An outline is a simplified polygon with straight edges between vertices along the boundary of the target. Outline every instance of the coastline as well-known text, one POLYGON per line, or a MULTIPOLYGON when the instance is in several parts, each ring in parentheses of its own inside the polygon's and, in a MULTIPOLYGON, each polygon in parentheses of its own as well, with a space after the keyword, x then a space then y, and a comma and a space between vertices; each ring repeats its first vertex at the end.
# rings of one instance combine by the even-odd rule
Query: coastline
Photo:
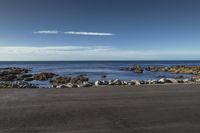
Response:
POLYGON ((44 72, 32 73, 32 69, 23 68, 17 67, 12 67, 0 68, 0 88, 79 88, 83 87, 102 86, 117 86, 115 85, 123 86, 133 86, 163 84, 196 84, 200 83, 200 66, 189 66, 183 65, 173 66, 147 66, 143 67, 137 64, 136 64, 129 67, 123 67, 119 68, 119 70, 123 76, 123 74, 133 74, 133 79, 134 79, 134 74, 135 75, 140 76, 145 76, 145 73, 148 73, 148 75, 153 75, 156 73, 161 73, 166 75, 162 75, 154 76, 155 79, 145 80, 141 79, 139 80, 135 79, 135 80, 120 80, 120 74, 119 77, 113 80, 109 80, 109 79, 106 74, 102 73, 101 78, 100 80, 96 80, 92 81, 88 76, 87 74, 81 74, 77 76, 69 75, 68 76, 51 72, 44 72), (49 85, 45 87, 36 83, 44 83, 49 85), (168 74, 172 74, 176 75, 176 77, 172 78, 168 74))

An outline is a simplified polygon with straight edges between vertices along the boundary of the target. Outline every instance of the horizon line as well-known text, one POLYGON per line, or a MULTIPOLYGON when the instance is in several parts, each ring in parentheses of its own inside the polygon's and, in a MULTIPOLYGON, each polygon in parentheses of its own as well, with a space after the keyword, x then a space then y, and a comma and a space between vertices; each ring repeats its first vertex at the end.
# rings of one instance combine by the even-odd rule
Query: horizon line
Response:
POLYGON ((133 61, 140 61, 138 62, 143 61, 148 61, 146 62, 150 61, 148 62, 159 61, 165 61, 163 62, 167 61, 165 62, 172 61, 200 61, 200 60, 179 60, 173 59, 175 60, 0 60, 0 62, 110 62, 108 61, 113 62, 117 62, 122 61, 120 62, 133 61))

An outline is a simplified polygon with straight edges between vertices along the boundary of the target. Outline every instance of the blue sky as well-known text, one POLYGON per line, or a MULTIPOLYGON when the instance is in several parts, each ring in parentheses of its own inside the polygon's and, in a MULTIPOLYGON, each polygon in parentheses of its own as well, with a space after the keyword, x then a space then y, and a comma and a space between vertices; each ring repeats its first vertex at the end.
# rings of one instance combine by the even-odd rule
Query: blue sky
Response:
POLYGON ((200 58, 200 10, 200 1, 196 0, 0 0, 0 60, 199 60, 200 58))

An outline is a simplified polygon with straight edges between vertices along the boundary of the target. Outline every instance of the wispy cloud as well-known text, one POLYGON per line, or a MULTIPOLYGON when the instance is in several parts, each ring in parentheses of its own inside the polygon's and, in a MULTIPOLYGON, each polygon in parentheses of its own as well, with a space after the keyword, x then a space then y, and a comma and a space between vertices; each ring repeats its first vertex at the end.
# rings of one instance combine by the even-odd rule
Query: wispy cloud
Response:
POLYGON ((64 34, 78 35, 92 36, 114 36, 114 34, 112 33, 106 33, 92 32, 80 32, 70 31, 68 32, 64 32, 64 34))
POLYGON ((1 50, 0 55, 0 60, 31 60, 29 61, 36 60, 175 60, 187 60, 191 59, 195 60, 199 60, 200 55, 199 51, 183 51, 179 50, 169 51, 159 50, 161 51, 153 50, 124 50, 116 49, 111 47, 103 46, 74 46, 70 45, 72 46, 65 46, 43 47, 0 47, 1 50))
POLYGON ((112 33, 108 33, 94 32, 81 32, 69 31, 65 32, 54 30, 44 30, 40 31, 32 32, 35 34, 62 34, 73 35, 77 35, 92 36, 113 36, 116 35, 112 33))
POLYGON ((37 31, 33 33, 35 34, 59 34, 59 31, 55 30, 44 30, 42 31, 37 31))

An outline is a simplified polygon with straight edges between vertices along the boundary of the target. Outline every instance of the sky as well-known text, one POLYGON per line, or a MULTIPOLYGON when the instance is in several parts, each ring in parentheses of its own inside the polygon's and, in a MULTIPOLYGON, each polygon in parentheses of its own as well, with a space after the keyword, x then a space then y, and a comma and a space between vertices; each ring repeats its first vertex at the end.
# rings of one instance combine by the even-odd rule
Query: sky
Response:
POLYGON ((0 61, 29 61, 52 60, 56 61, 65 60, 200 60, 200 1, 198 0, 0 0, 0 61))

